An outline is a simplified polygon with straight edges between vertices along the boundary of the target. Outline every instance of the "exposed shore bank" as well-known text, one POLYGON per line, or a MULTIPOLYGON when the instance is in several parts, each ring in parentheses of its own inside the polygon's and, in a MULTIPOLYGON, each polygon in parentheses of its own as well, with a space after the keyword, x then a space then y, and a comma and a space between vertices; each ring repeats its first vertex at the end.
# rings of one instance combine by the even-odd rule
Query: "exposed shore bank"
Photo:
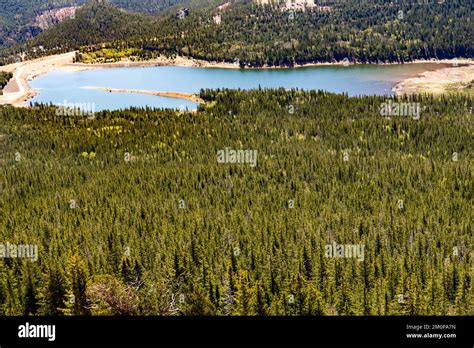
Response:
POLYGON ((63 54, 49 56, 28 61, 21 62, 3 66, 0 66, 0 71, 13 72, 13 77, 5 87, 3 91, 3 95, 0 96, 0 105, 10 104, 17 107, 23 107, 24 102, 34 97, 37 93, 29 84, 28 82, 37 77, 46 74, 52 70, 59 69, 59 70, 76 71, 95 69, 92 67, 89 68, 78 66, 72 63, 76 52, 70 52, 63 54))
POLYGON ((171 98, 175 98, 187 100, 191 101, 198 104, 203 104, 204 100, 199 97, 198 95, 190 93, 176 92, 165 92, 145 90, 129 89, 117 89, 104 87, 86 86, 81 88, 85 89, 96 90, 100 91, 116 93, 134 93, 151 95, 171 98))
POLYGON ((393 90, 397 95, 427 93, 436 94, 442 94, 448 92, 461 92, 463 88, 474 80, 474 61, 469 61, 467 62, 459 63, 457 67, 453 66, 439 69, 432 71, 427 71, 417 76, 409 78, 397 84, 393 89, 393 90))

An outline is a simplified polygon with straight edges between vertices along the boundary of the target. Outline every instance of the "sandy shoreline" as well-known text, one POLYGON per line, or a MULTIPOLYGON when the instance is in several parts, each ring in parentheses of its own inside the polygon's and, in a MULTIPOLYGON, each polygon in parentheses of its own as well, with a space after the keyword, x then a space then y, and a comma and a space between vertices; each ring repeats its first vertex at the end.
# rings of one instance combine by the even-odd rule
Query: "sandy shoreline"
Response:
POLYGON ((0 66, 0 71, 12 72, 14 76, 5 87, 3 91, 3 95, 0 96, 0 105, 10 104, 19 107, 24 107, 23 103, 32 98, 38 93, 30 86, 28 82, 39 76, 46 74, 52 70, 57 70, 77 71, 93 69, 93 67, 87 68, 78 66, 72 63, 75 53, 73 52, 69 52, 64 54, 49 56, 33 60, 2 66, 0 66))
POLYGON ((397 95, 426 93, 435 94, 441 94, 446 92, 449 90, 455 91, 460 89, 472 81, 474 81, 474 61, 469 61, 458 64, 461 66, 454 66, 431 71, 427 71, 417 76, 406 79, 398 84, 392 89, 397 95))
MULTIPOLYGON (((238 63, 210 62, 182 57, 170 58, 162 57, 148 61, 124 61, 113 63, 94 64, 74 63, 75 51, 63 54, 50 56, 4 66, 0 66, 0 71, 13 72, 14 76, 5 88, 3 94, 0 98, 0 105, 10 104, 19 107, 23 107, 25 102, 37 95, 37 91, 32 88, 28 82, 37 77, 46 74, 52 70, 77 71, 91 70, 101 68, 140 67, 167 66, 176 66, 206 68, 216 68, 239 69, 238 63)), ((393 90, 396 94, 407 94, 425 92, 442 93, 449 84, 464 83, 474 80, 474 60, 456 60, 457 67, 449 60, 419 60, 408 64, 427 63, 441 63, 439 69, 425 72, 420 75, 413 76, 397 84, 393 90), (441 64, 450 64, 454 66, 446 68, 441 64)), ((336 63, 314 63, 295 66, 295 68, 317 66, 345 65, 343 61, 336 63)), ((154 93, 164 93, 162 92, 144 91, 154 93)), ((272 67, 276 69, 285 67, 272 67)))
POLYGON ((86 86, 81 88, 84 89, 96 90, 113 93, 134 93, 143 94, 173 98, 188 100, 198 104, 203 104, 204 100, 199 97, 198 95, 190 93, 178 92, 165 92, 145 90, 129 89, 117 89, 104 87, 86 86))
MULTIPOLYGON (((179 57, 171 58, 162 57, 144 61, 132 61, 126 60, 110 63, 94 63, 90 64, 84 63, 71 63, 70 66, 79 69, 112 68, 141 67, 168 66, 175 66, 199 68, 242 69, 238 63, 218 62, 208 61, 178 56, 179 57)), ((317 62, 313 63, 297 64, 291 67, 285 66, 263 66, 258 68, 250 67, 244 68, 250 70, 273 69, 286 69, 312 67, 327 66, 345 66, 362 65, 365 63, 347 63, 343 61, 338 62, 317 62)), ((474 64, 474 60, 467 59, 445 60, 416 60, 403 64, 427 64, 425 63, 452 65, 455 61, 458 65, 469 64, 474 64)), ((400 63, 379 63, 374 65, 403 65, 400 63)))

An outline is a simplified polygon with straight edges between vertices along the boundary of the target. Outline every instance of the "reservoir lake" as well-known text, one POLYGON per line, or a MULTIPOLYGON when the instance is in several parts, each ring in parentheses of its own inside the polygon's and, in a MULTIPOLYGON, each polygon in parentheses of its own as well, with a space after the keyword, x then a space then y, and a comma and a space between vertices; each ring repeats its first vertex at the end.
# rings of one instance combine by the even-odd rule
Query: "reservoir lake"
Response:
POLYGON ((392 89, 397 83, 426 71, 443 67, 438 63, 417 63, 398 65, 353 65, 345 67, 338 65, 277 69, 239 69, 201 68, 170 66, 114 68, 99 68, 91 70, 73 72, 58 70, 54 70, 31 81, 30 84, 39 94, 25 103, 25 106, 35 102, 57 104, 72 103, 76 104, 91 103, 95 104, 95 111, 107 109, 114 110, 132 107, 152 107, 193 109, 197 107, 196 103, 188 100, 134 93, 118 93, 87 89, 83 87, 101 87, 117 89, 142 90, 169 92, 199 93, 201 88, 238 88, 245 89, 282 87, 287 89, 296 88, 308 90, 324 90, 337 93, 346 93, 351 96, 364 95, 393 95, 392 89))

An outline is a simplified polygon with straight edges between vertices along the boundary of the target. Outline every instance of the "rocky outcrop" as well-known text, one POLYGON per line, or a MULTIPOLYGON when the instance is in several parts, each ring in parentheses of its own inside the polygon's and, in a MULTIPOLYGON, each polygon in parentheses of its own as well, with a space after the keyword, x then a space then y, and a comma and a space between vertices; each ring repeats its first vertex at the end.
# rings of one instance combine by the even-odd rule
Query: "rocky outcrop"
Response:
POLYGON ((41 28, 39 29, 45 30, 52 26, 57 24, 68 18, 74 17, 76 12, 80 7, 76 6, 70 6, 72 7, 67 7, 50 10, 44 12, 35 19, 35 26, 41 28))

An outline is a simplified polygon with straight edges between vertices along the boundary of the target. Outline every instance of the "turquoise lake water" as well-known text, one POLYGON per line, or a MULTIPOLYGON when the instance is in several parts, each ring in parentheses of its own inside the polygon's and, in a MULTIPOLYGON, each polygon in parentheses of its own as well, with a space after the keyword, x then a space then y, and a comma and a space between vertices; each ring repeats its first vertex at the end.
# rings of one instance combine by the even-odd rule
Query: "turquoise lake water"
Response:
POLYGON ((392 89, 396 83, 427 70, 435 69, 436 64, 430 63, 422 64, 388 65, 359 65, 346 67, 340 66, 325 66, 285 69, 242 70, 236 69, 196 68, 170 66, 154 67, 106 68, 76 72, 52 71, 31 81, 31 85, 40 94, 26 103, 38 102, 58 104, 71 103, 94 103, 96 111, 107 109, 121 109, 133 106, 142 106, 196 109, 196 104, 186 100, 131 93, 113 93, 82 88, 89 86, 122 89, 132 89, 197 93, 202 88, 232 88, 251 89, 261 87, 275 87, 310 89, 321 89, 338 93, 346 93, 351 96, 360 95, 393 95, 392 89))

